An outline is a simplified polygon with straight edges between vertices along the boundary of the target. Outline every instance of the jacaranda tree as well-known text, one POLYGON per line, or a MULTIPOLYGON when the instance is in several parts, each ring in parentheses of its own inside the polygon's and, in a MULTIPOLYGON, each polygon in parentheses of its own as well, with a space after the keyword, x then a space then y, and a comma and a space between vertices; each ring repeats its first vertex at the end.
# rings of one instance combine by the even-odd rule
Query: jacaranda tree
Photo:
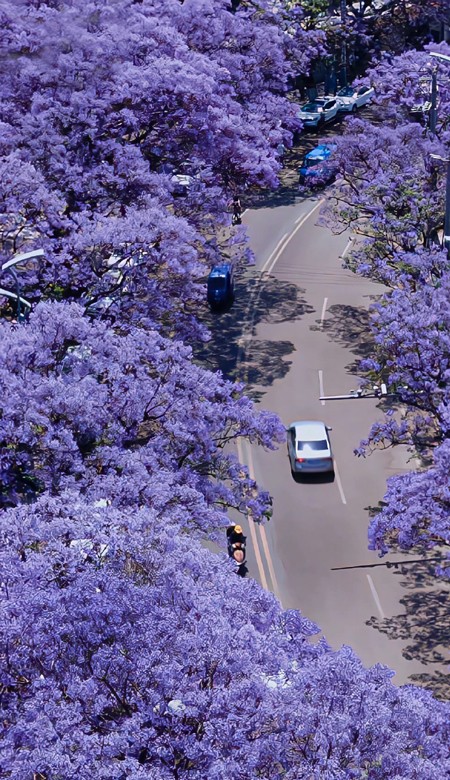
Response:
POLYGON ((0 776, 24 780, 34 776, 47 780, 127 778, 262 778, 280 780, 358 777, 362 772, 370 780, 410 777, 444 780, 449 770, 449 707, 434 700, 430 693, 413 687, 397 688, 391 684, 391 671, 379 666, 366 671, 348 647, 334 653, 323 640, 313 645, 308 640, 318 629, 297 612, 282 612, 276 600, 252 581, 235 578, 230 588, 231 563, 178 535, 178 519, 168 509, 164 528, 157 528, 150 509, 133 512, 85 504, 75 493, 42 498, 32 506, 6 511, 0 549, 2 614, 2 702, 8 714, 2 723, 0 776))
MULTIPOLYGON (((256 409, 239 386, 223 379, 221 375, 194 365, 189 347, 140 328, 121 334, 100 323, 91 324, 77 304, 39 304, 26 326, 12 329, 8 323, 1 324, 3 351, 0 359, 2 496, 6 504, 46 491, 55 494, 68 487, 114 499, 118 503, 142 504, 151 502, 154 482, 165 481, 160 472, 168 471, 174 497, 187 486, 198 506, 197 492, 208 504, 233 507, 251 512, 255 521, 268 511, 267 494, 259 494, 246 469, 240 465, 228 446, 241 436, 270 448, 285 437, 284 429, 276 416, 256 409)), ((196 510, 189 524, 205 529, 214 524, 196 510)))
MULTIPOLYGON (((450 106, 448 68, 445 63, 439 68, 437 102, 438 114, 435 128, 418 124, 410 114, 413 106, 430 98, 432 70, 436 63, 426 52, 409 52, 394 58, 387 56, 368 74, 376 90, 376 105, 366 119, 349 121, 338 150, 341 178, 337 183, 327 217, 334 221, 334 229, 351 229, 357 237, 356 247, 348 264, 358 272, 383 283, 391 289, 372 307, 373 356, 361 362, 361 369, 372 381, 386 383, 389 394, 384 418, 375 423, 357 453, 364 454, 375 448, 406 444, 421 463, 420 470, 390 478, 381 511, 372 520, 369 534, 371 546, 383 552, 396 547, 447 547, 449 540, 446 463, 448 434, 447 389, 449 366, 448 322, 449 292, 448 256, 438 243, 443 228, 445 204, 444 178, 431 154, 448 157, 449 136, 446 124, 450 106)), ((449 48, 443 44, 439 49, 448 55, 449 48)))
POLYGON ((273 449, 286 435, 277 417, 256 409, 239 386, 194 363, 188 341, 202 333, 198 318, 202 274, 224 249, 217 238, 217 226, 228 226, 227 199, 247 186, 275 184, 281 144, 289 145, 297 108, 283 97, 293 67, 307 69, 323 37, 302 32, 301 15, 287 14, 291 2, 208 0, 51 0, 5 0, 0 7, 2 74, 0 191, 2 256, 43 245, 46 261, 21 270, 25 292, 35 305, 27 323, 0 325, 0 439, 2 515, 0 525, 0 778, 7 780, 213 780, 259 778, 270 780, 400 780, 443 780, 449 773, 449 708, 421 689, 393 687, 391 670, 379 666, 366 670, 348 647, 334 653, 324 639, 310 640, 319 630, 298 612, 286 611, 254 581, 238 578, 228 557, 205 548, 223 536, 229 507, 259 522, 270 512, 269 499, 235 457, 233 446, 240 437, 273 449), (85 314, 97 302, 111 311, 104 323, 85 314))
POLYGON ((232 195, 254 185, 274 186, 280 166, 279 149, 290 144, 293 129, 298 126, 295 107, 284 96, 294 66, 306 68, 319 38, 294 22, 288 27, 264 0, 248 4, 231 14, 228 0, 154 0, 150 3, 125 0, 106 5, 102 0, 20 4, 24 12, 18 15, 15 1, 2 3, 2 58, 7 64, 2 77, 0 199, 3 213, 0 246, 6 260, 11 252, 43 246, 46 260, 31 267, 22 274, 23 289, 33 303, 42 297, 72 299, 86 304, 108 299, 110 316, 163 330, 166 334, 191 337, 200 333, 195 314, 204 291, 200 281, 211 264, 220 260, 228 247, 215 238, 218 226, 231 223, 228 204, 232 195), (180 198, 177 175, 189 176, 188 192, 180 198))

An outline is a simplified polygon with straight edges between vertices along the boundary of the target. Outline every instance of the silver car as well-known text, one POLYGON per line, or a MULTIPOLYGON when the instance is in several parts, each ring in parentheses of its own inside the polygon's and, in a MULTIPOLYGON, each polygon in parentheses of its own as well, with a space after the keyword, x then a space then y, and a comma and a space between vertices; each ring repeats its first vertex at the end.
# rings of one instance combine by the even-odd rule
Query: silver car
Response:
POLYGON ((349 87, 344 87, 337 92, 338 110, 339 113, 353 113, 359 108, 367 104, 372 98, 374 94, 374 89, 369 86, 355 87, 347 86, 349 87))
POLYGON ((334 473, 334 464, 329 434, 330 428, 320 421, 297 421, 291 423, 287 429, 287 447, 293 474, 298 473, 334 473))

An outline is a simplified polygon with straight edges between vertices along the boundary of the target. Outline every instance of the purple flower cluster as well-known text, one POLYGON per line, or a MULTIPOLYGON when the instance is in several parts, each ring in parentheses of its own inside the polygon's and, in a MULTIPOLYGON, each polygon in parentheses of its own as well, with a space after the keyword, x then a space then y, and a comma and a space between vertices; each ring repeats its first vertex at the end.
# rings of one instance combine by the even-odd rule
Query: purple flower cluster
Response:
POLYGON ((288 77, 307 68, 322 47, 323 33, 305 32, 301 14, 286 3, 215 0, 5 0, 0 9, 2 63, 0 118, 0 252, 4 261, 13 253, 44 247, 46 260, 21 269, 24 293, 34 306, 26 324, 0 323, 0 496, 2 511, 0 530, 0 778, 19 780, 182 780, 239 778, 347 780, 351 778, 443 780, 449 773, 449 709, 423 690, 393 687, 390 670, 379 666, 366 670, 348 647, 334 653, 323 640, 309 641, 319 630, 298 612, 286 611, 254 582, 237 578, 229 558, 205 548, 223 532, 229 507, 262 522, 270 510, 269 498, 234 455, 233 443, 240 437, 272 449, 285 438, 279 418, 255 408, 240 386, 195 363, 189 342, 208 337, 198 320, 205 273, 221 254, 244 239, 230 226, 229 196, 247 186, 276 184, 280 145, 290 146, 297 108, 283 97, 288 77), (183 196, 177 188, 182 175, 190 176, 183 196))
MULTIPOLYGON (((420 465, 406 474, 389 479, 382 510, 373 517, 369 532, 370 547, 385 553, 394 547, 430 549, 436 545, 446 550, 450 542, 450 486, 448 472, 450 345, 450 280, 447 250, 442 248, 445 205, 445 166, 431 156, 449 157, 450 137, 447 122, 450 106, 449 69, 445 62, 440 63, 437 100, 438 110, 435 132, 411 121, 411 109, 424 90, 429 98, 433 66, 426 50, 385 58, 369 73, 376 90, 376 103, 367 119, 350 120, 336 150, 341 174, 328 205, 326 219, 335 226, 350 228, 357 234, 356 246, 347 263, 357 272, 382 283, 389 291, 384 293, 372 307, 371 326, 375 344, 373 356, 362 361, 361 369, 371 381, 386 383, 390 396, 383 419, 373 425, 368 436, 357 452, 364 455, 368 450, 400 444, 407 446, 420 465)), ((440 51, 448 56, 450 48, 442 43, 440 51)))

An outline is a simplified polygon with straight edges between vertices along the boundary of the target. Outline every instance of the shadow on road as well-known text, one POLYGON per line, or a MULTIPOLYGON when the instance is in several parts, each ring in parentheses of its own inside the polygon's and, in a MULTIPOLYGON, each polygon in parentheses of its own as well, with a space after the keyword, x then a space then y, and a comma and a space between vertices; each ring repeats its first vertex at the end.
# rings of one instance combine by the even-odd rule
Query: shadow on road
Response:
MULTIPOLYGON (((245 208, 257 209, 262 208, 274 208, 278 206, 287 206, 315 196, 306 192, 300 188, 298 171, 301 165, 307 151, 310 151, 320 142, 316 139, 304 139, 295 147, 288 152, 284 161, 285 165, 284 169, 280 173, 280 181, 279 186, 275 189, 260 189, 246 192, 244 199, 245 208)), ((321 197, 319 192, 316 196, 321 197)))
MULTIPOLYGON (((336 304, 329 307, 327 311, 327 317, 323 324, 323 331, 327 333, 331 340, 350 350, 359 359, 370 357, 373 353, 374 347, 373 335, 370 330, 370 316, 366 308, 347 305, 336 304)), ((350 373, 357 373, 358 363, 356 362, 347 367, 350 373)), ((314 329, 320 329, 319 321, 314 329)))
POLYGON ((276 324, 295 320, 315 310, 305 300, 303 290, 291 282, 279 280, 274 277, 268 277, 261 283, 258 277, 247 274, 237 280, 234 305, 227 311, 213 312, 206 310, 203 321, 210 331, 211 339, 208 343, 194 345, 194 357, 211 370, 220 369, 227 379, 246 381, 249 386, 249 393, 255 398, 262 396, 262 392, 250 392, 251 388, 267 388, 276 380, 285 376, 291 364, 287 357, 295 350, 294 342, 288 341, 255 338, 257 326, 262 323, 276 324))
POLYGON ((450 627, 450 583, 435 575, 435 563, 422 562, 399 566, 394 572, 406 592, 400 602, 404 608, 404 613, 393 617, 381 619, 373 617, 368 621, 369 625, 395 640, 400 639, 405 643, 403 654, 406 659, 419 661, 425 666, 438 664, 442 668, 411 675, 411 682, 429 689, 439 698, 450 699, 450 671, 449 665, 450 627))

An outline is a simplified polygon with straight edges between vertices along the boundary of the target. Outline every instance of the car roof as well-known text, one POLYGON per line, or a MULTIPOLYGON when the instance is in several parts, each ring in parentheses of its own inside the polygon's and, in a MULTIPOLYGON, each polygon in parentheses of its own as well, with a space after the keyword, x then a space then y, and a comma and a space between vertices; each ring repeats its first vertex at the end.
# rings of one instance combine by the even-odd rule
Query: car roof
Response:
POLYGON ((326 427, 324 422, 320 421, 297 421, 290 424, 289 428, 295 428, 296 436, 301 439, 313 441, 323 439, 326 434, 326 427))
POLYGON ((327 157, 336 149, 336 145, 320 144, 305 155, 306 158, 311 159, 317 158, 320 159, 327 157))

